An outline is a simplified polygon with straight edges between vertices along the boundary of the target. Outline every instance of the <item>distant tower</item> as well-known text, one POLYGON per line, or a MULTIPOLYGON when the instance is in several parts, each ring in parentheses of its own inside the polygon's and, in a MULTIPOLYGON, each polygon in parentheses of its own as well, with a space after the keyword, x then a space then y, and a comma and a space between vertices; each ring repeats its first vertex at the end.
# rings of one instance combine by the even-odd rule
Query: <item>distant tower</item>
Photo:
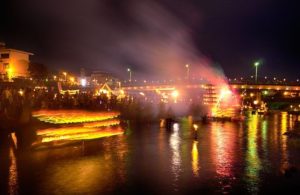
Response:
POLYGON ((80 71, 80 77, 85 77, 86 75, 85 69, 83 68, 81 68, 80 71))

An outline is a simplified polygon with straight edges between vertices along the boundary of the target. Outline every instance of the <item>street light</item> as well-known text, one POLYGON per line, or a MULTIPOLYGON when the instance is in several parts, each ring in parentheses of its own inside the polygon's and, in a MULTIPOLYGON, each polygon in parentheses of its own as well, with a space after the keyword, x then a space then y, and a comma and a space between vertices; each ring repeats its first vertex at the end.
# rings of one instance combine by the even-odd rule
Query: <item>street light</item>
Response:
POLYGON ((187 64, 185 66, 187 69, 187 74, 186 72, 187 76, 186 74, 187 79, 189 79, 189 70, 190 72, 189 68, 190 66, 191 65, 187 64))
POLYGON ((130 68, 127 69, 127 70, 129 73, 129 82, 131 82, 132 76, 132 72, 130 68))
POLYGON ((259 63, 258 61, 254 63, 255 69, 255 82, 257 83, 258 69, 259 64, 260 66, 260 61, 259 63))

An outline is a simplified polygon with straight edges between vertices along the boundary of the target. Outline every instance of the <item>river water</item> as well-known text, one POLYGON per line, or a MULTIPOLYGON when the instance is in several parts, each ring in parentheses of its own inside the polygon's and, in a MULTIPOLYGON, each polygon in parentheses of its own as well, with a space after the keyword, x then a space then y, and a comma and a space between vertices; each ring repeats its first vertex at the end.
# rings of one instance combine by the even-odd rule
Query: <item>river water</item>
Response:
POLYGON ((159 127, 159 124, 143 125, 130 125, 122 135, 95 140, 64 147, 18 153, 11 149, 1 149, 0 180, 1 194, 108 194, 185 194, 228 193, 261 194, 276 192, 284 193, 288 190, 295 193, 299 192, 298 185, 300 181, 300 141, 282 134, 295 128, 295 124, 300 121, 300 117, 283 113, 276 113, 268 116, 250 115, 242 122, 209 122, 205 124, 199 123, 196 140, 190 117, 184 118, 169 131, 159 127))

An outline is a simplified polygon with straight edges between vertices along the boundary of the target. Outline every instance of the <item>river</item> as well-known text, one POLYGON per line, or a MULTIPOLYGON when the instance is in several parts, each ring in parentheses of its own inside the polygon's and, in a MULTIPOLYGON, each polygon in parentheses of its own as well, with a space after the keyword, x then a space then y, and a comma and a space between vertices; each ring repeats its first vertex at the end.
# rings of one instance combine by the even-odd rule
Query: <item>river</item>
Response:
POLYGON ((282 134, 295 128, 295 124, 300 120, 300 116, 290 115, 286 113, 277 113, 266 116, 250 115, 242 122, 209 122, 205 124, 199 123, 196 140, 190 118, 183 118, 179 123, 174 125, 171 131, 159 127, 159 124, 143 125, 129 125, 124 134, 92 141, 80 142, 79 144, 62 147, 17 153, 11 148, 1 148, 0 180, 1 194, 137 194, 190 194, 223 193, 263 194, 272 192, 283 193, 291 190, 295 193, 300 191, 297 186, 300 180, 300 141, 288 137, 282 134))

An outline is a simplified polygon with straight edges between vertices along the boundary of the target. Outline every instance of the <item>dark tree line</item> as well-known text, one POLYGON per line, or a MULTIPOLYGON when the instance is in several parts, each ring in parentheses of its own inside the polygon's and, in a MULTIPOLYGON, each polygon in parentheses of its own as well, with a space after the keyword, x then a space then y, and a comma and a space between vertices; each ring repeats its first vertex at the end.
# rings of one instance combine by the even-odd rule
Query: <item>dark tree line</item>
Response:
POLYGON ((47 66, 44 65, 44 64, 33 62, 32 61, 29 65, 28 70, 30 74, 31 78, 33 78, 35 80, 43 80, 47 78, 49 73, 47 66))

